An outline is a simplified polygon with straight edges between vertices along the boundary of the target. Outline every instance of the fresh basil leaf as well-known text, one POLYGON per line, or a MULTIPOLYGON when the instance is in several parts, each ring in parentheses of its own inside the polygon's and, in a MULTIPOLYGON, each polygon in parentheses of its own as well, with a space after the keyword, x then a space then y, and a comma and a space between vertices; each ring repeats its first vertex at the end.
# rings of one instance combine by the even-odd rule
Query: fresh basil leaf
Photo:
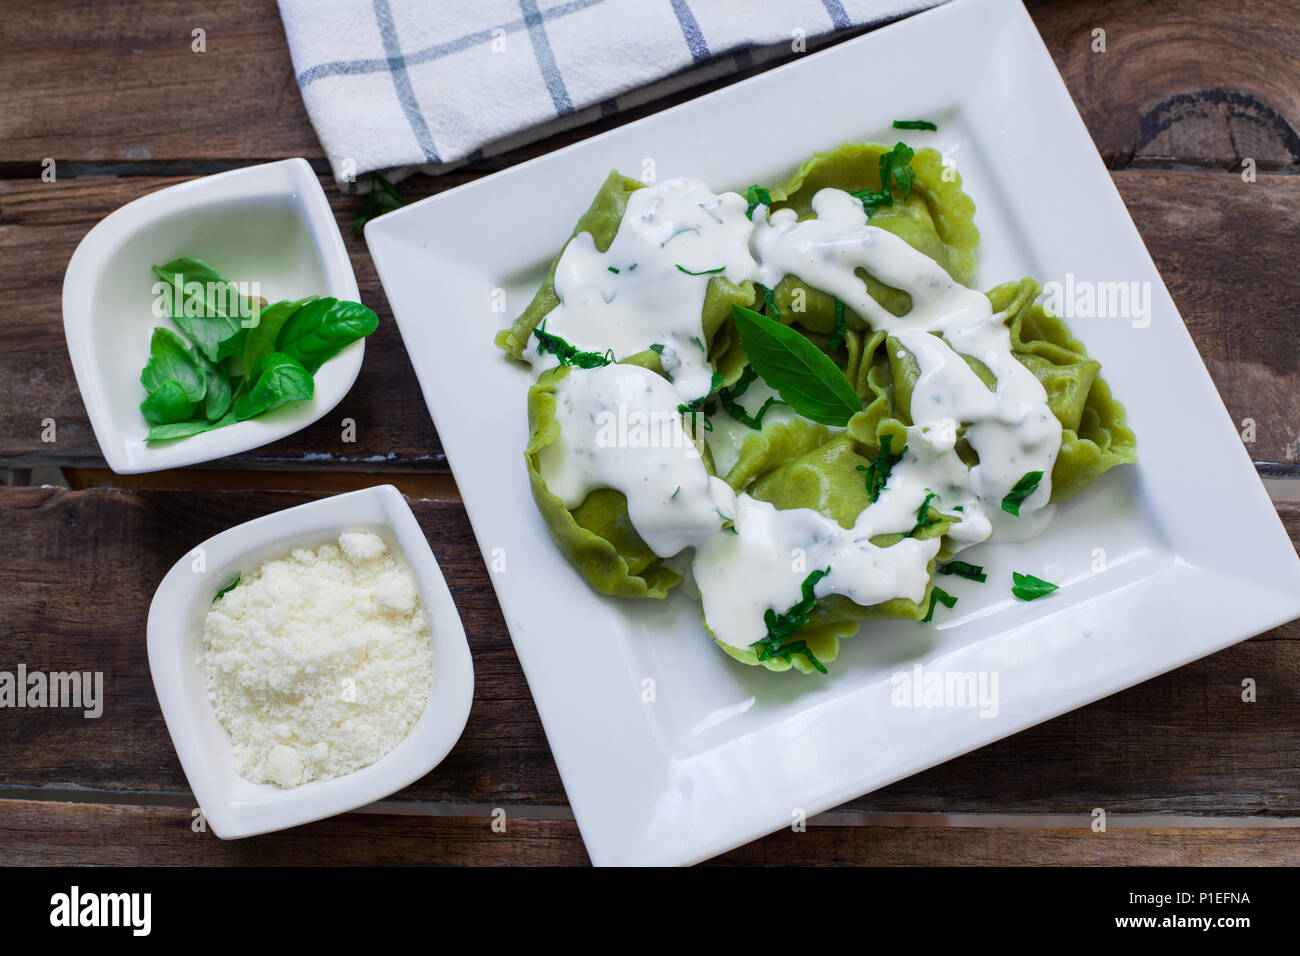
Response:
POLYGON ((153 330, 150 347, 150 356, 141 374, 140 380, 147 392, 154 393, 170 382, 176 383, 186 398, 193 402, 203 400, 207 387, 207 378, 205 369, 187 341, 169 329, 158 327, 153 330))
POLYGON ((147 437, 148 441, 167 440, 187 437, 219 428, 235 423, 238 419, 232 411, 215 421, 211 421, 204 419, 191 419, 174 423, 153 425, 150 429, 147 437))
POLYGON ((938 574, 954 575, 981 583, 987 581, 987 575, 983 572, 984 567, 957 560, 938 565, 936 569, 938 574))
POLYGON ((234 579, 228 584, 216 592, 211 603, 215 604, 218 599, 239 585, 241 578, 240 573, 236 573, 234 579))
POLYGON ((957 597, 951 595, 936 586, 932 586, 931 591, 931 595, 928 610, 926 615, 922 620, 923 623, 932 621, 935 608, 937 603, 943 603, 945 607, 951 609, 957 602, 957 597))
POLYGON ((407 204, 394 185, 381 174, 373 172, 369 174, 372 189, 366 195, 362 210, 353 224, 352 231, 354 235, 361 233, 366 223, 377 217, 407 204))
POLYGON ((307 399, 313 396, 314 385, 311 373, 294 357, 285 353, 275 352, 265 358, 251 376, 255 383, 234 401, 234 414, 240 422, 264 413, 286 402, 307 399))
POLYGON ((733 304, 733 316, 742 346, 756 372, 798 414, 821 424, 842 426, 862 408, 861 400, 840 369, 824 354, 798 332, 752 310, 733 304))
POLYGON ((1013 595, 1023 600, 1030 601, 1046 595, 1058 589, 1059 586, 1043 580, 1031 575, 1013 572, 1013 586, 1012 591, 1013 595))
POLYGON ((938 127, 935 123, 924 120, 894 120, 891 127, 895 129, 906 130, 937 131, 938 127))
POLYGON ((318 296, 313 295, 297 300, 286 300, 277 302, 261 310, 258 324, 247 331, 241 358, 243 369, 246 376, 253 371, 264 358, 275 350, 275 345, 279 332, 286 322, 297 310, 318 299, 318 296))
POLYGON ((1003 499, 1001 503, 1002 510, 1018 517, 1021 503, 1036 490, 1044 474, 1042 471, 1033 471, 1027 473, 1018 480, 1011 490, 1003 499))
POLYGON ((314 374, 325 362, 353 342, 374 332, 378 326, 378 319, 374 312, 360 303, 339 300, 329 297, 308 302, 290 314, 281 327, 276 337, 276 351, 293 357, 308 371, 314 374))
POLYGON ((252 303, 242 296, 233 282, 202 260, 191 258, 180 258, 152 269, 159 277, 173 285, 171 317, 210 361, 216 362, 237 351, 242 345, 245 319, 255 313, 252 303), (201 287, 201 294, 191 295, 195 282, 201 287))
POLYGON ((230 373, 230 358, 222 362, 208 365, 207 391, 204 403, 204 415, 208 421, 218 421, 230 411, 233 399, 233 391, 230 373))
POLYGON ((793 636, 808 622, 808 616, 817 602, 814 592, 815 585, 831 571, 829 566, 824 570, 816 570, 810 573, 801 585, 801 600, 779 615, 770 607, 763 615, 767 630, 766 636, 750 646, 756 650, 759 662, 779 657, 789 661, 794 653, 803 653, 813 667, 824 674, 828 671, 817 659, 804 640, 792 640, 793 636))
POLYGON ((146 420, 153 424, 164 424, 183 421, 190 418, 194 413, 197 402, 189 397, 181 384, 173 380, 166 382, 149 394, 139 407, 146 420))

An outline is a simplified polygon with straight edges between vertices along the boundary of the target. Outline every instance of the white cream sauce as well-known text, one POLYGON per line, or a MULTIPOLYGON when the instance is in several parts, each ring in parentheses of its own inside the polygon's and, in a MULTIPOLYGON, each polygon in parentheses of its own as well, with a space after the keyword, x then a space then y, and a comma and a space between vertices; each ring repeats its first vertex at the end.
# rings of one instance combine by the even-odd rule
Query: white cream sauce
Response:
MULTIPOLYGON (((895 598, 922 600, 940 541, 908 538, 884 549, 870 543, 874 535, 910 532, 929 493, 936 508, 960 518, 946 537, 958 549, 990 538, 1018 538, 1037 533, 1050 518, 1050 476, 1062 435, 1041 383, 1012 355, 1009 331, 986 297, 953 281, 939 264, 887 231, 869 225, 860 202, 839 189, 822 189, 813 198, 814 219, 798 221, 793 210, 755 209, 752 223, 745 215, 746 201, 735 193, 714 194, 696 180, 677 180, 633 192, 617 236, 603 255, 585 233, 570 242, 556 270, 556 288, 562 304, 549 315, 546 329, 585 351, 612 350, 619 359, 661 343, 668 380, 634 365, 571 370, 555 390, 562 438, 542 451, 539 463, 549 488, 572 509, 597 487, 616 488, 627 496, 631 522, 653 552, 665 558, 695 547, 693 569, 711 631, 725 644, 744 649, 765 636, 764 611, 783 612, 801 598, 801 584, 813 570, 831 570, 814 588, 818 598, 837 592, 864 606, 895 598), (696 272, 717 269, 734 283, 749 278, 773 287, 787 274, 836 297, 912 354, 921 370, 912 397, 906 449, 881 494, 848 529, 810 509, 778 510, 710 476, 679 419, 677 405, 708 393, 711 374, 704 348, 701 312, 709 275, 686 275, 677 266, 696 272), (911 296, 913 309, 900 319, 876 303, 855 271, 859 268, 911 296), (1024 474, 1043 471, 1037 490, 1022 502, 1019 519, 1004 512, 1000 502, 1024 474), (961 355, 977 357, 998 380, 990 392, 961 355), (955 449, 959 429, 981 460, 972 468, 962 462, 955 449), (659 439, 636 437, 640 421, 659 439)), ((751 431, 720 410, 708 439, 718 473, 727 473, 751 431)), ((751 415, 773 391, 757 380, 739 400, 751 415)), ((789 420, 792 410, 775 405, 764 422, 789 420)), ((535 353, 529 354, 539 368, 552 367, 555 358, 535 353)))
MULTIPOLYGON (((709 393, 712 375, 702 323, 702 310, 708 283, 713 275, 722 275, 736 284, 756 277, 758 268, 747 247, 752 225, 745 215, 747 200, 734 193, 715 194, 697 180, 679 179, 631 192, 618 232, 605 253, 599 252, 590 233, 580 233, 569 242, 557 265, 554 281, 560 304, 546 317, 546 330, 582 350, 603 353, 610 349, 619 360, 657 345, 665 346, 665 367, 686 402, 709 393)), ((549 353, 539 355, 535 336, 524 355, 542 371, 558 363, 549 353)))

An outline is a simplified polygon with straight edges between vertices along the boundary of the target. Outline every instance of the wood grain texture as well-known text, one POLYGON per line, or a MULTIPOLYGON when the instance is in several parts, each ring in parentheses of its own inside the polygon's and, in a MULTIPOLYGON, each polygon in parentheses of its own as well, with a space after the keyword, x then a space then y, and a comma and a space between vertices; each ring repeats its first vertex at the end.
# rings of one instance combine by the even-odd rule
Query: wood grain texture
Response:
MULTIPOLYGON (((187 787, 156 704, 145 653, 145 620, 153 589, 170 565, 211 534, 254 517, 309 500, 310 496, 283 492, 65 491, 49 488, 0 488, 0 669, 104 671, 106 716, 91 721, 69 710, 0 710, 0 786, 80 786, 119 791, 184 792, 187 787)), ((1091 812, 1168 812, 1300 816, 1300 625, 1295 623, 850 803, 849 808, 906 812, 1091 812), (1258 703, 1241 703, 1241 681, 1249 676, 1258 682, 1258 703)), ((460 503, 416 500, 411 503, 452 587, 475 659, 476 696, 464 737, 441 766, 394 799, 478 804, 563 805, 565 796, 476 544, 460 503)), ((1282 510, 1292 540, 1300 540, 1300 505, 1282 510)))
POLYGON ((1259 169, 1295 173, 1300 168, 1300 49, 1296 43, 1297 10, 1293 0, 1142 0, 1106 0, 1084 3, 1067 0, 1029 0, 1029 10, 1101 154, 1111 168, 1184 166, 1240 170, 1243 158, 1254 158, 1259 169), (1106 52, 1094 52, 1094 30, 1105 30, 1106 52))
MULTIPOLYGON (((209 832, 194 832, 192 811, 184 808, 120 806, 0 800, 0 865, 220 866, 586 865, 589 861, 574 822, 506 818, 506 832, 493 832, 489 818, 349 814, 286 831, 233 842, 220 841, 209 832)), ((1300 831, 1292 829, 1227 828, 1115 829, 1096 834, 1085 828, 876 826, 813 826, 802 832, 781 831, 708 861, 710 866, 804 866, 833 865, 910 866, 1127 865, 1238 866, 1293 865, 1300 859, 1300 831)))
POLYGON ((0 163, 22 164, 36 170, 43 157, 116 169, 127 163, 268 159, 322 156, 295 79, 283 30, 274 0, 225 0, 218 4, 197 5, 179 0, 57 0, 46 4, 9 4, 0 23, 0 74, 10 78, 0 94, 0 163), (193 29, 206 30, 206 52, 193 52, 193 29))
MULTIPOLYGON (((1300 466, 1300 329, 1291 306, 1300 299, 1300 274, 1289 263, 1300 243, 1300 177, 1268 176, 1248 184, 1228 174, 1177 172, 1116 172, 1113 176, 1190 330, 1234 421, 1256 420, 1256 439, 1249 450, 1256 461, 1300 466)), ((64 465, 102 467, 103 463, 75 382, 63 334, 60 303, 64 266, 85 232, 115 207, 184 178, 123 177, 58 180, 0 180, 0 293, 9 301, 8 335, 0 354, 0 466, 64 465), (57 442, 42 443, 42 421, 57 421, 57 442)), ((351 255, 362 297, 380 315, 380 330, 368 340, 366 358, 356 383, 339 407, 315 424, 276 443, 213 463, 217 467, 270 468, 342 468, 367 471, 448 471, 448 467, 412 367, 364 242, 349 231, 359 201, 325 184, 351 255), (341 421, 349 417, 357 421, 356 442, 343 443, 341 421)), ((457 321, 431 308, 430 321, 457 321)), ((419 195, 429 194, 431 180, 424 177, 419 195)), ((1113 383, 1122 399, 1125 383, 1113 383)))
MULTIPOLYGON (((302 103, 274 0, 232 0, 200 9, 179 0, 124 1, 54 0, 40 4, 18 5, 0 21, 0 74, 23 79, 0 87, 0 168, 24 176, 37 175, 41 158, 114 172, 165 168, 167 164, 208 164, 301 156, 321 162, 323 155, 302 103), (193 29, 206 30, 207 53, 191 51, 193 29)), ((1067 0, 1030 0, 1029 10, 1101 153, 1114 166, 1175 163, 1230 168, 1248 155, 1262 167, 1295 171, 1300 163, 1300 55, 1294 42, 1295 8, 1289 0, 1106 0, 1084 4, 1067 0), (1106 30, 1107 52, 1093 53, 1093 29, 1106 30)), ((645 113, 643 109, 564 134, 566 143, 620 124, 645 113)), ((529 146, 500 161, 509 164, 558 146, 550 141, 529 146)), ((732 82, 740 76, 709 83, 672 100, 689 98, 732 82)))
POLYGON ((1300 463, 1300 323, 1294 305, 1300 301, 1300 271, 1294 267, 1300 244, 1300 176, 1265 176, 1250 184, 1231 174, 1196 172, 1123 172, 1111 174, 1188 328, 1233 421, 1241 431, 1247 418, 1255 422, 1254 441, 1246 446, 1254 461, 1281 463, 1295 474, 1300 463))

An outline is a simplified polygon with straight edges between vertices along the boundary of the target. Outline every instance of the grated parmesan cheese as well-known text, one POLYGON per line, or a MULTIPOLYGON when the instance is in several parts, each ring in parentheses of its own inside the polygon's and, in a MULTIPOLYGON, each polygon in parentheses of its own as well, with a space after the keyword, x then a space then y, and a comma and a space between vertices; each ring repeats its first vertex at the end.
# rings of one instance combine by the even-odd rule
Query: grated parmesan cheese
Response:
POLYGON ((218 600, 207 615, 204 628, 207 691, 219 719, 233 739, 236 770, 250 781, 288 788, 348 774, 377 761, 404 739, 426 708, 433 672, 431 634, 413 573, 391 553, 381 536, 366 532, 344 532, 336 544, 294 549, 287 557, 266 562, 218 600))

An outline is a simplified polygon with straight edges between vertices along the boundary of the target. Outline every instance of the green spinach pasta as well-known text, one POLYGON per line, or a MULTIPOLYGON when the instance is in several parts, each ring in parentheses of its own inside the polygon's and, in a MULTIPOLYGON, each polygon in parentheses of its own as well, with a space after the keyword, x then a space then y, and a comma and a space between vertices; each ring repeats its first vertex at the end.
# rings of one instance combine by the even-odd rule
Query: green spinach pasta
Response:
MULTIPOLYGON (((526 309, 495 341, 511 359, 530 363, 539 375, 527 395, 530 439, 524 454, 533 497, 559 549, 594 590, 619 597, 661 599, 688 579, 700 591, 705 631, 735 660, 777 671, 822 672, 864 622, 882 619, 931 621, 937 605, 956 601, 935 583, 938 571, 983 580, 980 567, 953 558, 972 545, 1045 527, 1055 503, 1077 495, 1113 466, 1136 461, 1136 440, 1095 361, 1062 321, 1045 311, 1034 279, 1005 282, 985 294, 969 288, 978 244, 974 204, 937 152, 864 143, 815 154, 781 184, 719 194, 689 178, 648 185, 611 172, 526 309)), ((1038 596, 1054 587, 1033 577, 1017 596, 1038 596)))

